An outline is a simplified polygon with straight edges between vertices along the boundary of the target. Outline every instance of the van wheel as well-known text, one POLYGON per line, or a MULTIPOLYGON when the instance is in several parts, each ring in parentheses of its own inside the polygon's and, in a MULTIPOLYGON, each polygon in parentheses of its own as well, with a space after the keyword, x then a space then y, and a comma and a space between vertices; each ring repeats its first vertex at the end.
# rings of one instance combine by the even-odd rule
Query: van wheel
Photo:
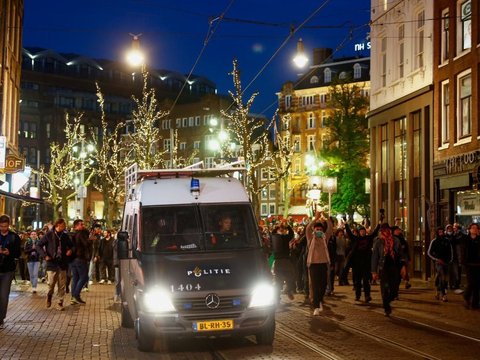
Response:
POLYGON ((121 305, 121 326, 125 328, 132 328, 134 327, 134 323, 127 307, 122 304, 121 305))
POLYGON ((150 335, 147 335, 142 328, 141 324, 139 320, 137 320, 136 327, 137 347, 139 351, 144 352, 152 352, 154 348, 155 344, 155 338, 150 335))
POLYGON ((261 332, 256 334, 256 338, 258 346, 259 345, 263 345, 270 346, 273 344, 275 333, 275 320, 273 319, 269 325, 261 332))

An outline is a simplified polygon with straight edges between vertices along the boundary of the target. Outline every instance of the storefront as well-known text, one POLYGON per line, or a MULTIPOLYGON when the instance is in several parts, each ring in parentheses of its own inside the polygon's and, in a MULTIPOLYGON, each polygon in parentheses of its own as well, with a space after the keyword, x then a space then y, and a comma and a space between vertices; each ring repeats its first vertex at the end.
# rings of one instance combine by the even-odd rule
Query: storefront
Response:
POLYGON ((470 152, 449 157, 441 163, 435 164, 434 169, 435 188, 437 208, 436 212, 437 226, 443 226, 457 222, 466 227, 473 222, 480 222, 480 193, 479 189, 480 165, 480 150, 476 150, 470 152))

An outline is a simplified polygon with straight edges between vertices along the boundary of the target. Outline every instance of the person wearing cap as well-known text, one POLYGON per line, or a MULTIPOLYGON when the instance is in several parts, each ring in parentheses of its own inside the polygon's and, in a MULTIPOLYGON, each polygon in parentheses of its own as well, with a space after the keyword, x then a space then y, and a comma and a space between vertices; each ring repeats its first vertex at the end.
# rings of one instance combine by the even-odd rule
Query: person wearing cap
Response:
POLYGON ((332 222, 330 218, 326 219, 326 224, 320 220, 324 212, 317 211, 313 220, 307 225, 306 232, 308 253, 307 258, 307 265, 309 270, 312 294, 313 315, 318 316, 323 309, 323 300, 327 285, 327 279, 328 267, 330 263, 328 248, 328 240, 333 234, 332 230, 333 226, 332 222))
POLYGON ((435 298, 444 302, 448 301, 446 292, 448 281, 448 273, 449 265, 453 259, 453 253, 452 246, 449 240, 446 236, 443 227, 437 228, 436 236, 429 245, 428 255, 435 263, 436 274, 435 283, 437 290, 435 298))

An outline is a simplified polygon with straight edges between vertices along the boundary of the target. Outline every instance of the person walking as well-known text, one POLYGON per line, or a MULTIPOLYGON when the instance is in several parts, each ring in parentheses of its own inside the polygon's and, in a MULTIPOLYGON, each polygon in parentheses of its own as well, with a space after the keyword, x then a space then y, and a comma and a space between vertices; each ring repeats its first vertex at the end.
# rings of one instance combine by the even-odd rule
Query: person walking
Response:
POLYGON ((444 302, 448 301, 447 297, 448 275, 449 264, 453 261, 453 253, 452 246, 449 240, 445 235, 443 228, 439 227, 436 232, 436 236, 430 244, 428 251, 428 255, 435 263, 436 274, 435 283, 437 290, 435 298, 444 302))
POLYGON ((100 266, 100 275, 101 279, 99 283, 101 284, 105 283, 112 284, 114 281, 113 258, 113 251, 114 253, 112 233, 111 230, 106 230, 103 237, 101 238, 99 246, 100 266))
POLYGON ((375 239, 372 252, 371 265, 372 278, 376 280, 380 279, 380 286, 383 306, 385 315, 388 316, 392 313, 391 302, 397 298, 398 292, 398 287, 400 275, 400 267, 403 257, 400 242, 398 238, 394 237, 388 224, 385 223, 381 225, 378 237, 375 239))
POLYGON ((401 264, 400 276, 399 283, 399 287, 402 279, 403 279, 405 283, 405 289, 409 289, 411 287, 409 275, 409 271, 410 255, 408 243, 404 236, 403 230, 397 226, 393 226, 391 230, 393 235, 399 239, 402 249, 402 253, 404 257, 401 264))
POLYGON ((309 271, 312 296, 313 315, 318 316, 323 309, 323 300, 327 285, 327 273, 330 262, 327 242, 333 233, 332 230, 333 225, 331 219, 328 218, 325 225, 321 220, 323 213, 316 211, 314 219, 307 225, 306 232, 308 253, 307 256, 307 264, 309 271))
POLYGON ((40 257, 38 252, 36 248, 40 240, 38 236, 36 231, 31 231, 27 240, 24 247, 24 251, 27 256, 27 265, 33 294, 37 294, 37 289, 38 279, 40 264, 40 257))
POLYGON ((20 257, 21 252, 20 237, 14 232, 9 229, 10 223, 10 217, 4 214, 0 216, 0 329, 4 328, 4 322, 6 317, 12 280, 13 280, 16 266, 15 259, 20 257))
POLYGON ((464 293, 465 306, 468 308, 477 309, 480 307, 480 241, 479 226, 476 222, 469 225, 469 233, 464 237, 463 244, 464 249, 462 252, 462 262, 465 266, 467 279, 467 286, 464 293))
POLYGON ((44 256, 47 263, 48 291, 46 304, 47 308, 51 308, 55 285, 57 285, 58 289, 58 302, 56 308, 60 311, 64 311, 64 298, 66 290, 67 272, 70 257, 72 256, 74 248, 73 242, 65 231, 66 227, 66 221, 61 218, 56 220, 52 229, 45 234, 36 247, 41 256, 44 256))
POLYGON ((290 300, 294 300, 295 284, 295 270, 290 258, 290 249, 294 240, 294 232, 291 226, 284 220, 274 230, 271 236, 272 251, 274 256, 274 261, 273 270, 275 277, 275 281, 279 291, 281 291, 285 282, 286 285, 286 294, 290 300))
POLYGON ((380 222, 371 234, 367 234, 365 226, 358 226, 358 235, 356 235, 352 232, 348 223, 345 223, 345 230, 351 242, 351 246, 352 246, 350 255, 352 270, 353 280, 355 291, 355 301, 360 301, 362 290, 364 291, 365 301, 367 303, 371 301, 371 288, 370 284, 371 276, 371 261, 373 242, 377 236, 380 228, 380 222))
POLYGON ((100 279, 100 268, 99 266, 100 264, 99 247, 102 234, 101 224, 94 224, 90 233, 90 239, 93 245, 93 251, 91 260, 89 264, 89 271, 88 273, 89 277, 89 281, 87 285, 93 284, 94 278, 97 283, 100 279))
POLYGON ((88 283, 88 270, 90 259, 92 258, 93 244, 89 239, 89 232, 85 228, 83 219, 76 219, 73 224, 73 231, 72 238, 74 243, 75 255, 73 260, 70 264, 70 268, 72 273, 71 298, 71 305, 81 304, 85 304, 85 301, 81 298, 80 294, 83 288, 88 283))

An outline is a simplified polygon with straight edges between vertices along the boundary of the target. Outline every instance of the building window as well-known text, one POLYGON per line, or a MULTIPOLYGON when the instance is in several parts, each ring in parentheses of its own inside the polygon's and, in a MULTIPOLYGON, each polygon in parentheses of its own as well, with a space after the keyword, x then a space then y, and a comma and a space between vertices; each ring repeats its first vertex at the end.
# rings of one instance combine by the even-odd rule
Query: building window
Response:
POLYGON ((213 168, 215 165, 214 158, 212 157, 207 157, 204 159, 205 165, 205 167, 208 168, 213 168))
POLYGON ((354 73, 354 79, 358 79, 361 78, 362 71, 361 70, 361 65, 357 63, 353 65, 354 73))
POLYGON ((469 69, 468 74, 463 73, 458 76, 458 86, 457 84, 458 92, 458 124, 457 122, 458 139, 460 139, 470 135, 471 133, 471 125, 472 121, 471 117, 472 113, 472 102, 471 79, 471 74, 469 69))
POLYGON ((294 136, 294 152, 301 152, 301 137, 299 136, 294 136))
POLYGON ((194 149, 200 149, 200 141, 194 141, 193 146, 194 149))
POLYGON ((269 186, 269 199, 270 199, 274 200, 276 197, 276 186, 277 185, 273 184, 269 186))
POLYGON ((200 126, 200 116, 196 116, 195 119, 195 126, 200 126))
POLYGON ((51 123, 46 123, 45 126, 46 138, 49 139, 51 138, 51 123))
POLYGON ((319 78, 318 77, 314 75, 314 76, 311 77, 310 82, 312 84, 317 84, 319 82, 319 78))
POLYGON ((300 158, 296 158, 293 163, 293 170, 294 174, 298 176, 301 175, 302 171, 301 160, 300 158))
POLYGON ((343 80, 347 78, 347 73, 344 71, 342 71, 339 76, 340 77, 338 78, 343 80))
POLYGON ((331 82, 331 70, 328 68, 327 67, 324 71, 324 82, 327 83, 331 82))
POLYGON ((183 118, 182 121, 182 127, 184 128, 188 127, 188 118, 183 118))
POLYGON ((415 68, 422 68, 424 65, 424 32, 425 18, 425 14, 424 9, 417 14, 416 30, 415 47, 416 54, 415 59, 415 68))
POLYGON ((460 3, 459 31, 461 38, 459 42, 461 46, 460 51, 462 51, 470 49, 472 44, 471 20, 471 0, 467 0, 469 1, 464 1, 460 3))
POLYGON ((162 123, 161 128, 164 129, 170 129, 171 127, 171 120, 169 119, 165 120, 162 120, 162 123))
POLYGON ((404 59, 405 39, 405 35, 404 37, 405 32, 405 28, 404 24, 401 24, 398 29, 398 47, 399 51, 398 66, 398 74, 399 78, 403 78, 404 76, 404 59))
POLYGON ((446 9, 442 11, 442 20, 441 27, 442 25, 441 42, 441 61, 443 62, 448 61, 449 57, 449 13, 448 9, 446 9))
POLYGON ((302 106, 314 105, 314 96, 312 95, 305 95, 307 96, 302 96, 301 101, 302 106))
POLYGON ((310 113, 308 114, 307 123, 307 129, 311 129, 315 128, 315 118, 314 113, 310 113))
POLYGON ((386 86, 387 63, 387 53, 386 55, 387 47, 387 40, 384 36, 381 40, 380 64, 381 67, 380 72, 381 82, 381 86, 384 87, 386 86))
POLYGON ((195 125, 194 118, 195 117, 189 117, 189 127, 193 127, 195 125))
POLYGON ((285 109, 289 109, 291 106, 291 95, 286 95, 285 98, 285 109))
POLYGON ((263 188, 261 191, 261 199, 263 200, 267 200, 268 198, 268 190, 267 188, 263 188))
POLYGON ((442 123, 441 124, 441 145, 448 144, 449 140, 449 85, 448 80, 442 83, 442 100, 441 119, 442 123))
POLYGON ((276 214, 276 208, 274 204, 269 204, 269 214, 276 214))
POLYGON ((267 204, 261 204, 261 214, 262 216, 266 216, 269 215, 267 211, 267 204))
POLYGON ((178 118, 176 120, 176 128, 181 128, 181 120, 182 119, 178 118))
POLYGON ((165 151, 170 151, 171 149, 171 139, 163 139, 163 147, 165 151))
POLYGON ((179 147, 180 150, 185 150, 186 148, 186 142, 180 142, 179 147))
POLYGON ((307 136, 308 146, 308 151, 315 151, 315 135, 309 135, 307 136))

